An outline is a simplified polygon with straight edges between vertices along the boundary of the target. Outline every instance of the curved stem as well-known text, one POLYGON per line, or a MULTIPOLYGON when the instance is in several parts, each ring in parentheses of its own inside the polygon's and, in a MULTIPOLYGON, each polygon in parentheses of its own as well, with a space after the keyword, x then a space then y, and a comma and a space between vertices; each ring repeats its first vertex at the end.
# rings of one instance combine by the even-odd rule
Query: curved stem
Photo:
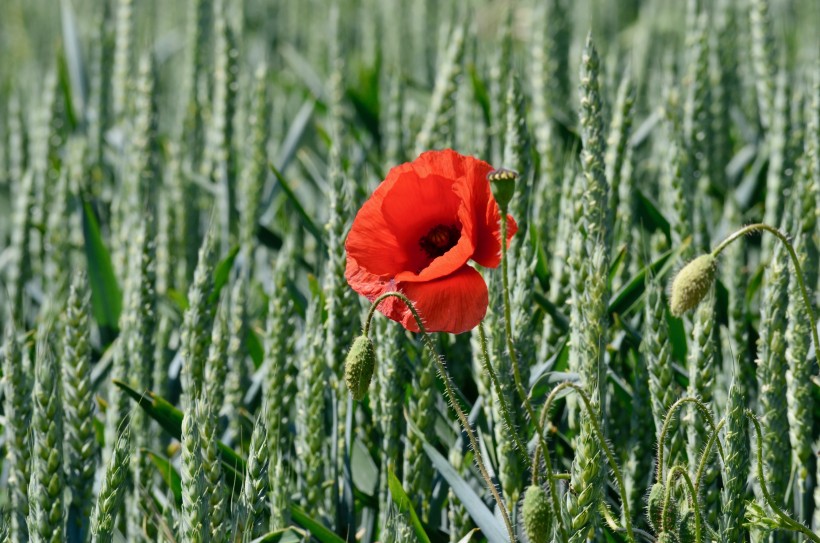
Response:
MULTIPOLYGON (((518 359, 512 337, 511 316, 511 307, 509 291, 508 268, 507 217, 506 209, 501 209, 500 217, 501 237, 501 255, 505 334, 507 347, 511 363, 515 385, 518 395, 526 410, 529 418, 533 423, 544 453, 549 478, 553 477, 551 467, 547 459, 548 455, 547 441, 543 430, 543 426, 536 415, 522 381, 518 359)), ((556 505, 558 501, 555 489, 554 481, 550 480, 550 491, 553 495, 554 513, 561 520, 558 524, 561 531, 562 540, 567 541, 566 528, 560 510, 556 505)))
POLYGON ((667 530, 666 524, 671 497, 671 490, 677 476, 683 478, 688 488, 693 505, 695 520, 695 543, 701 543, 702 539, 701 534, 701 524, 700 509, 696 490, 686 469, 683 466, 677 465, 671 468, 667 476, 662 514, 661 519, 661 533, 667 530))
POLYGON ((719 431, 722 429, 726 422, 726 418, 720 420, 717 426, 714 430, 703 451, 695 477, 695 489, 697 493, 700 489, 700 485, 705 469, 707 461, 716 440, 719 444, 718 437, 719 431))
POLYGON ((743 227, 729 236, 716 247, 712 252, 712 256, 716 257, 730 244, 738 238, 749 233, 761 231, 769 232, 779 239, 786 247, 795 269, 795 275, 799 285, 808 316, 810 320, 815 356, 817 360, 820 360, 820 338, 818 338, 818 333, 816 319, 807 289, 805 284, 805 280, 799 260, 795 250, 787 236, 778 229, 762 223, 758 223, 743 227))
MULTIPOLYGON (((701 412, 711 427, 713 432, 715 432, 716 426, 711 414, 708 409, 699 399, 692 397, 684 397, 674 403, 667 412, 658 442, 658 461, 656 478, 658 482, 663 482, 664 458, 664 451, 666 436, 675 413, 684 403, 694 403, 701 412)), ((722 460, 726 462, 721 444, 717 439, 718 450, 722 460)))
POLYGON ((767 503, 771 509, 780 519, 784 527, 790 530, 800 532, 816 543, 820 543, 820 536, 819 536, 800 523, 792 519, 778 507, 768 490, 763 469, 763 441, 761 427, 758 419, 752 411, 747 409, 745 412, 747 416, 752 422, 754 426, 757 438, 757 463, 758 477, 762 492, 767 503))
POLYGON ((478 441, 466 415, 459 405, 455 390, 455 385, 447 372, 442 359, 438 354, 430 336, 412 302, 400 292, 387 292, 375 299, 372 304, 365 323, 364 334, 368 334, 372 317, 379 303, 389 297, 395 297, 401 299, 411 312, 420 330, 425 345, 436 363, 438 372, 443 382, 448 401, 455 411, 460 422, 469 439, 474 453, 477 466, 482 477, 497 503, 504 523, 512 543, 516 541, 514 532, 506 506, 490 476, 482 457, 478 441))
POLYGON ((498 396, 503 420, 509 433, 512 437, 516 448, 520 453, 526 463, 533 473, 533 484, 537 484, 537 480, 535 477, 537 470, 535 470, 528 455, 526 446, 522 443, 518 434, 513 426, 508 405, 497 375, 492 366, 487 345, 487 341, 482 320, 479 324, 479 335, 482 351, 484 366, 489 375, 498 396))
MULTIPOLYGON (((580 396, 592 424, 595 435, 604 451, 611 469, 615 476, 621 495, 621 500, 625 524, 625 528, 629 541, 635 541, 628 501, 626 499, 626 489, 621 472, 615 460, 614 455, 604 437, 597 419, 596 413, 588 396, 580 386, 570 382, 563 382, 553 389, 547 399, 543 407, 541 420, 543 424, 550 409, 558 394, 563 390, 568 388, 573 390, 580 396)), ((549 458, 548 450, 544 449, 544 458, 549 458)))

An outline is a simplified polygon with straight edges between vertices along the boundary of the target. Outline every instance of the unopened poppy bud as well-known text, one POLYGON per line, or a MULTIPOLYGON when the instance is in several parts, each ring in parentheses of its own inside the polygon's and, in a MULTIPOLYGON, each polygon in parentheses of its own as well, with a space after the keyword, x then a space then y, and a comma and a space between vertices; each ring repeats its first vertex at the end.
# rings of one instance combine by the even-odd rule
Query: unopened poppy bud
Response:
POLYGON ((651 488, 647 501, 647 514, 649 522, 652 527, 656 532, 660 532, 663 527, 669 528, 677 526, 677 506, 673 497, 670 500, 665 527, 662 521, 665 493, 665 488, 663 484, 659 483, 655 483, 651 488))
POLYGON ((697 541, 696 534, 696 525, 695 516, 693 511, 687 511, 682 520, 679 529, 679 539, 681 543, 694 543, 697 541))
POLYGON ((711 254, 704 254, 694 259, 680 270, 672 282, 670 306, 671 312, 674 316, 679 316, 698 305, 706 295, 714 282, 717 268, 717 259, 711 254))
POLYGON ((677 539, 672 532, 667 531, 660 534, 657 539, 657 543, 679 543, 677 539))
POLYGON ((519 174, 515 171, 503 168, 500 168, 487 173, 487 179, 490 183, 493 195, 501 211, 506 213, 507 207, 513 196, 515 191, 515 184, 519 174))
POLYGON ((525 493, 521 512, 523 521, 523 527, 528 539, 532 543, 547 543, 551 538, 552 520, 547 492, 540 485, 533 485, 528 487, 525 493))
POLYGON ((353 343, 347 356, 345 364, 345 381, 354 399, 358 401, 364 398, 371 382, 375 366, 375 350, 372 341, 365 335, 360 335, 353 343))

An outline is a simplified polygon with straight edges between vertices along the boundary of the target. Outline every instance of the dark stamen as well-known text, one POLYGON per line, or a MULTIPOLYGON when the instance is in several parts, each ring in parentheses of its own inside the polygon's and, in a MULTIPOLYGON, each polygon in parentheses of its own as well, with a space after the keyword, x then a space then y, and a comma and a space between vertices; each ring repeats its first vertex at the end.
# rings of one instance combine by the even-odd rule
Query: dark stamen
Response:
POLYGON ((439 224, 430 229, 427 234, 420 239, 419 244, 422 249, 431 259, 436 258, 444 254, 457 244, 460 237, 460 231, 461 225, 457 223, 452 225, 445 225, 439 224))

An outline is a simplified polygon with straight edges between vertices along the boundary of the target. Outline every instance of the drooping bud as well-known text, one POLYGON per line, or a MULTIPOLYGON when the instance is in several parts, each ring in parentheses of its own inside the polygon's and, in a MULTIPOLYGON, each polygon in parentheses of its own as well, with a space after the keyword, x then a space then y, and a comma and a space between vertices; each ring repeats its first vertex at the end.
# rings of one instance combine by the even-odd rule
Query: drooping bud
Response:
POLYGON ((514 195, 516 182, 519 176, 518 172, 504 168, 500 168, 487 173, 487 179, 490 183, 492 193, 502 212, 506 213, 508 205, 514 195))
POLYGON ((673 532, 666 531, 660 534, 657 539, 657 543, 679 543, 678 539, 675 536, 673 532))
POLYGON ((647 516, 650 524, 656 533, 661 532, 662 528, 673 529, 678 526, 677 519, 677 505, 671 496, 665 524, 662 521, 664 501, 665 497, 665 488, 663 484, 659 483, 655 483, 651 488, 647 501, 647 516))
POLYGON ((376 356, 374 346, 371 340, 363 334, 355 339, 346 358, 345 367, 345 379, 347 386, 355 400, 359 401, 363 399, 367 392, 374 372, 376 356))
POLYGON ((670 306, 671 312, 674 316, 680 316, 687 311, 697 306, 707 294, 714 281, 717 268, 717 259, 711 254, 704 254, 691 261, 679 271, 672 282, 670 306))
POLYGON ((695 515, 693 511, 687 511, 684 515, 679 528, 679 538, 681 543, 694 543, 697 541, 696 534, 696 526, 695 515))
POLYGON ((551 539, 552 523, 552 519, 547 492, 540 485, 533 485, 528 487, 525 493, 521 512, 523 520, 523 526, 528 539, 532 543, 546 543, 551 539))

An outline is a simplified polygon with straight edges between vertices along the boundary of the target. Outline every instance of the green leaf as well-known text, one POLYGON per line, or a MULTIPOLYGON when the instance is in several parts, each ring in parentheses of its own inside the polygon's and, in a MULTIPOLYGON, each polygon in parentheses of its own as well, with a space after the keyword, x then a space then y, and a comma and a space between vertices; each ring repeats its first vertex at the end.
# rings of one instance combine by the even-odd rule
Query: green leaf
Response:
MULTIPOLYGON (((263 225, 259 224, 257 226, 256 235, 257 239, 261 245, 277 251, 281 249, 284 243, 282 238, 280 235, 263 225)), ((295 257, 298 264, 307 271, 314 271, 312 265, 306 261, 302 255, 298 253, 295 257)))
POLYGON ((569 329, 569 323, 568 319, 555 304, 554 304, 545 296, 541 292, 533 291, 533 297, 535 302, 539 306, 548 314, 552 317, 554 324, 558 327, 561 332, 567 332, 569 329))
POLYGON ((378 467, 371 456, 365 444, 357 436, 353 441, 353 445, 351 449, 351 474, 355 487, 370 496, 376 496, 379 482, 379 474, 378 467))
POLYGON ((293 528, 287 528, 279 530, 273 531, 258 538, 253 540, 251 543, 299 543, 305 540, 304 539, 305 535, 293 528))
POLYGON ((283 191, 287 196, 305 228, 316 240, 319 245, 324 246, 325 242, 321 231, 307 212, 286 180, 273 164, 269 164, 269 167, 277 179, 283 191))
POLYGON ((472 519, 487 539, 488 543, 509 543, 505 529, 500 521, 494 515, 472 488, 442 455, 427 441, 426 436, 407 418, 408 425, 421 441, 424 449, 434 466, 447 482, 466 509, 472 519))
POLYGON ((470 81, 473 89, 473 94, 481 110, 484 121, 488 126, 491 122, 491 110, 489 94, 487 87, 481 79, 477 69, 474 64, 470 64, 467 69, 470 77, 470 81))
POLYGON ((322 524, 314 520, 307 515, 303 509, 295 505, 291 505, 290 509, 291 519, 295 522, 308 530, 314 538, 318 540, 322 543, 345 543, 345 541, 327 528, 322 524))
POLYGON ((667 239, 671 239, 671 229, 669 221, 663 215, 655 203, 636 188, 637 192, 637 215, 636 220, 650 231, 660 230, 666 235, 667 239))
POLYGON ((315 100, 311 99, 307 99, 301 106, 289 128, 285 138, 279 149, 278 162, 282 171, 286 171, 296 152, 312 117, 316 104, 315 100))
MULTIPOLYGON (((140 392, 123 382, 116 379, 112 382, 137 402, 139 406, 167 432, 177 439, 181 439, 181 432, 183 416, 183 412, 178 409, 166 400, 150 391, 140 392)), ((224 466, 232 472, 244 473, 245 467, 245 460, 232 449, 223 443, 218 441, 218 446, 224 466)))
POLYGON ((213 278, 214 282, 213 290, 208 301, 209 304, 215 304, 218 300, 222 289, 228 281, 232 267, 239 251, 239 245, 233 247, 225 258, 218 263, 214 270, 213 278))
POLYGON ((181 478, 179 474, 167 458, 146 449, 141 449, 141 452, 149 457, 163 480, 172 492, 174 497, 175 502, 179 507, 182 503, 181 484, 181 478))
POLYGON ((463 537, 458 543, 468 543, 472 540, 473 536, 481 531, 477 528, 475 528, 472 530, 463 537))
POLYGON ((414 510, 410 500, 392 470, 388 470, 388 485, 392 499, 395 504, 400 511, 408 515, 416 535, 421 543, 430 543, 430 540, 424 529, 418 516, 414 510))
POLYGON ((248 353, 252 360, 255 368, 258 369, 262 365, 264 354, 264 350, 261 342, 257 334, 252 328, 248 327, 247 332, 245 345, 248 353))
POLYGON ((647 274, 655 278, 659 278, 663 277, 677 260, 677 258, 688 246, 691 242, 691 238, 687 238, 677 249, 667 251, 656 260, 642 269, 632 278, 618 291, 610 302, 608 310, 610 314, 624 314, 640 299, 644 292, 646 284, 647 274))
POLYGON ((623 264, 625 257, 627 253, 627 247, 624 245, 618 252, 615 258, 611 261, 608 277, 608 287, 611 289, 613 279, 616 275, 618 270, 623 264))
MULTIPOLYGON (((87 100, 86 81, 85 77, 86 71, 82 54, 82 49, 75 12, 70 0, 61 0, 61 21, 63 52, 66 73, 65 90, 71 126, 76 126, 77 122, 76 115, 84 116, 87 100)), ((61 81, 63 69, 61 65, 61 81)))
POLYGON ((169 288, 166 293, 168 300, 172 302, 177 308, 181 314, 187 310, 189 306, 187 296, 183 293, 173 288, 169 288))
POLYGON ((122 307, 122 294, 115 275, 110 254, 103 241, 97 218, 89 202, 83 202, 82 222, 84 238, 84 245, 87 261, 87 266, 91 291, 92 309, 94 317, 100 327, 112 333, 116 332, 122 307))

